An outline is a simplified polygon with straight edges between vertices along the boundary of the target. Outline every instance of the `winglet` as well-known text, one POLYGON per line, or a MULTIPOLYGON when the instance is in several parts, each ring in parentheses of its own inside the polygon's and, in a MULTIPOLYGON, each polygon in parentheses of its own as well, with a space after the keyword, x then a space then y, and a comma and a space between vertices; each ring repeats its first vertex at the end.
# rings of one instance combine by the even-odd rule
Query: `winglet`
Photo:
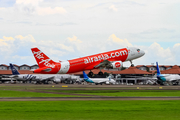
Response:
POLYGON ((159 69, 158 62, 156 62, 157 71, 157 75, 160 75, 161 74, 159 69))
POLYGON ((16 68, 10 63, 10 67, 13 75, 20 75, 20 74, 16 68))
POLYGON ((83 75, 84 79, 89 79, 89 78, 85 72, 83 70, 83 75))

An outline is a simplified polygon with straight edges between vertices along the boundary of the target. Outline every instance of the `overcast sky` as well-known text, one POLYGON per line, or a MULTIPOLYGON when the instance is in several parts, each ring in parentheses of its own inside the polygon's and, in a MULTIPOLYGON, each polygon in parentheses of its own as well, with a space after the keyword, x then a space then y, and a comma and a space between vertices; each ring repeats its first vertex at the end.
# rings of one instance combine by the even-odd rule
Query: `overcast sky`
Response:
MULTIPOLYGON (((32 65, 37 64, 30 50, 33 47, 38 47, 52 59, 55 61, 62 61, 108 51, 132 46, 138 47, 146 52, 145 56, 132 62, 136 65, 149 65, 157 61, 161 64, 168 65, 180 65, 180 0, 0 0, 0 64, 7 64, 11 63, 19 65, 25 64, 32 65)), ((124 66, 131 66, 128 61, 124 66)))

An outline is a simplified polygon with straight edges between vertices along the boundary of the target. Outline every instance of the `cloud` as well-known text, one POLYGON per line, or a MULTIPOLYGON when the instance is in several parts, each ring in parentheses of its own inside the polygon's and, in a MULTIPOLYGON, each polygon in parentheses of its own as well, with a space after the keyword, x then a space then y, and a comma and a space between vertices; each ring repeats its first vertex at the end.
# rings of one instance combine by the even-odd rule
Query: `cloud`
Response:
POLYGON ((2 7, 1 6, 0 10, 2 10, 6 8, 2 7))
POLYGON ((74 52, 74 50, 72 46, 67 46, 63 44, 58 44, 58 46, 62 49, 66 50, 70 52, 74 52))
POLYGON ((173 52, 173 49, 167 48, 166 49, 161 46, 161 45, 156 42, 155 42, 149 46, 141 46, 141 49, 145 51, 145 55, 142 58, 135 60, 135 63, 138 65, 150 65, 152 63, 159 62, 159 64, 171 65, 176 63, 176 56, 173 52))
POLYGON ((38 9, 37 7, 37 14, 40 15, 46 15, 59 14, 64 14, 68 12, 62 7, 54 7, 56 8, 47 7, 43 8, 39 7, 38 9))
POLYGON ((22 4, 27 5, 31 4, 36 6, 41 2, 44 0, 16 0, 16 4, 22 4))
POLYGON ((174 63, 178 64, 176 63, 180 64, 180 43, 177 43, 173 46, 172 51, 173 55, 174 54, 176 62, 174 63))
POLYGON ((169 48, 165 49, 161 46, 159 46, 161 45, 155 42, 149 47, 149 51, 147 52, 151 52, 152 55, 155 54, 153 55, 163 59, 166 58, 170 57, 171 56, 172 56, 171 50, 169 48))
MULTIPOLYGON (((55 55, 62 56, 65 54, 66 54, 66 52, 58 50, 51 48, 50 48, 48 53, 52 54, 50 55, 55 55)), ((46 54, 46 53, 45 52, 45 54, 46 54)), ((53 56, 53 57, 54 57, 55 56, 53 56)))
POLYGON ((19 35, 15 36, 15 38, 21 40, 23 42, 30 42, 35 43, 36 41, 32 35, 28 35, 24 37, 22 35, 19 35))
POLYGON ((27 14, 38 15, 43 16, 47 15, 60 14, 64 14, 68 12, 62 7, 42 7, 41 5, 43 2, 43 0, 16 0, 16 4, 14 5, 14 9, 19 11, 20 12, 27 14))
POLYGON ((173 47, 174 48, 180 48, 180 43, 176 43, 173 47))
POLYGON ((120 45, 124 47, 125 45, 125 47, 129 47, 134 46, 130 43, 129 43, 127 39, 124 39, 124 40, 117 37, 115 36, 117 35, 114 34, 110 35, 109 39, 108 40, 108 41, 119 44, 120 45))
POLYGON ((14 60, 11 62, 19 63, 23 61, 27 61, 29 62, 34 61, 33 65, 35 62, 30 49, 33 47, 37 47, 41 49, 41 47, 44 53, 54 56, 51 58, 55 58, 57 62, 57 56, 62 56, 72 52, 74 52, 74 50, 72 46, 68 46, 61 43, 55 43, 51 41, 36 41, 34 37, 31 35, 24 36, 20 35, 16 35, 15 37, 9 37, 3 36, 2 40, 1 38, 0 41, 0 56, 3 56, 2 60, 1 58, 0 61, 2 63, 6 63, 6 61, 14 60), (31 55, 31 60, 26 60, 30 58, 31 55), (12 58, 14 59, 11 59, 12 58))
POLYGON ((0 39, 0 46, 8 46, 8 44, 2 39, 0 39))
POLYGON ((119 10, 113 5, 112 4, 109 8, 109 10, 114 11, 112 12, 117 12, 119 10))
POLYGON ((3 36, 3 39, 6 41, 14 41, 14 38, 12 37, 7 37, 3 36))
MULTIPOLYGON (((5 53, 3 52, 7 53, 12 51, 9 51, 10 47, 10 43, 11 45, 14 41, 14 38, 13 37, 9 37, 3 36, 2 40, 1 38, 0 40, 0 44, 1 48, 0 46, 0 52, 2 52, 5 53)), ((1 53, 1 54, 2 54, 3 53, 1 53)))
POLYGON ((68 38, 69 42, 76 43, 82 43, 82 41, 76 38, 78 37, 74 36, 72 38, 68 37, 67 40, 68 38))

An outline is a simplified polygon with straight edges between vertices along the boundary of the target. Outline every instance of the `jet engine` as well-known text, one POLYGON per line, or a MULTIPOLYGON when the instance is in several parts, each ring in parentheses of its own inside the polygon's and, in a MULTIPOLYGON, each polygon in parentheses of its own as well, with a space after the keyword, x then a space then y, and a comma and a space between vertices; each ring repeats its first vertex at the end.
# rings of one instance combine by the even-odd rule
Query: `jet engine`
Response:
POLYGON ((122 61, 115 61, 111 63, 109 63, 111 64, 107 67, 111 69, 121 68, 123 64, 122 65, 122 61))
POLYGON ((110 82, 106 81, 106 84, 110 84, 110 82))
POLYGON ((54 84, 55 82, 56 84, 61 82, 61 79, 57 79, 57 78, 53 80, 54 84))

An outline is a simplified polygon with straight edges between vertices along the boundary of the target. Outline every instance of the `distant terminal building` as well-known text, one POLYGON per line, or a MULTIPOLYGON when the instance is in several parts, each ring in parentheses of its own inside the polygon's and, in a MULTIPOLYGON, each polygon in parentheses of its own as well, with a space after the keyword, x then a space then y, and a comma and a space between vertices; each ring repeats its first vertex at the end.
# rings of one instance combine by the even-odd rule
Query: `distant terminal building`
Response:
MULTIPOLYGON (((36 64, 31 66, 29 65, 24 64, 19 66, 15 64, 13 64, 16 69, 21 73, 19 74, 33 74, 33 71, 30 70, 37 69, 40 67, 36 64)), ((5 64, 1 64, 0 67, 0 75, 8 75, 12 74, 10 66, 9 66, 5 64)))
MULTIPOLYGON (((135 66, 135 67, 141 70, 148 71, 156 71, 157 70, 155 65, 139 65, 135 66)), ((168 65, 159 65, 159 68, 161 71, 170 69, 174 66, 168 65)), ((179 67, 180 67, 180 66, 179 65, 179 67)))

